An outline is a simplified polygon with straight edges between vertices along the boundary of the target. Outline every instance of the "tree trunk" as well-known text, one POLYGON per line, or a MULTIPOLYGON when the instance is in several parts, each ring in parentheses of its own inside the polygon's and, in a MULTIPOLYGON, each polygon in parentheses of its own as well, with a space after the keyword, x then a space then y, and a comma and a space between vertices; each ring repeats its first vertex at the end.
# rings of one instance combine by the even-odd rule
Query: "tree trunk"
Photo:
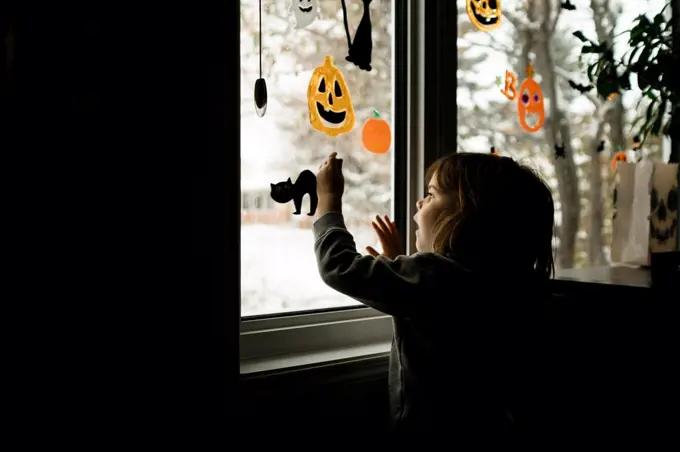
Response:
MULTIPOLYGON (((606 261, 604 251, 605 242, 604 237, 604 213, 605 209, 604 190, 605 184, 603 180, 601 156, 597 151, 597 147, 604 133, 604 128, 607 123, 610 127, 610 136, 611 154, 616 151, 618 145, 623 148, 624 142, 623 128, 624 124, 624 111, 620 95, 605 105, 600 105, 599 108, 606 108, 606 112, 599 120, 597 131, 589 147, 588 152, 591 158, 590 167, 590 176, 589 199, 590 209, 588 243, 588 255, 590 264, 595 266, 604 265, 606 261)), ((609 0, 591 0, 591 7, 593 11, 593 19, 599 43, 608 40, 613 40, 617 16, 611 8, 609 0)), ((605 164, 605 171, 610 167, 605 164)))
POLYGON ((554 163, 561 208, 561 223, 556 265, 559 268, 572 268, 574 264, 574 256, 581 209, 577 174, 571 142, 571 133, 569 124, 559 106, 556 76, 555 72, 551 41, 553 33, 552 24, 553 0, 532 0, 529 4, 529 17, 531 21, 540 23, 540 28, 533 33, 533 44, 536 55, 537 72, 542 76, 541 86, 545 96, 549 101, 550 108, 546 115, 546 121, 544 131, 547 143, 550 147, 550 152, 553 156, 555 144, 563 144, 565 151, 565 157, 555 159, 554 163))
POLYGON ((590 164, 590 178, 589 197, 590 211, 588 241, 588 256, 590 265, 596 266, 600 266, 606 263, 604 252, 604 210, 603 183, 601 159, 600 153, 597 150, 598 145, 604 133, 606 123, 604 119, 600 119, 596 133, 589 146, 590 164))

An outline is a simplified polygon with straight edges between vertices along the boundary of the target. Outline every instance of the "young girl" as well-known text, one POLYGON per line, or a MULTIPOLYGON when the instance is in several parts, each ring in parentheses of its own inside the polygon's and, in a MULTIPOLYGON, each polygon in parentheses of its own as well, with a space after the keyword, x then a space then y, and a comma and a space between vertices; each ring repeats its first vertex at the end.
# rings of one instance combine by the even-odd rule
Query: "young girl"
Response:
POLYGON ((321 166, 317 177, 318 217, 313 226, 318 267, 323 281, 336 290, 394 318, 394 332, 389 373, 390 404, 396 433, 402 438, 438 441, 474 441, 478 444, 504 440, 520 425, 530 421, 523 413, 532 409, 526 390, 532 387, 536 326, 540 323, 541 305, 547 298, 547 283, 553 273, 552 240, 554 221, 554 205, 550 190, 535 172, 509 158, 486 154, 458 153, 438 159, 427 172, 428 194, 416 204, 416 253, 410 256, 401 255, 396 226, 386 217, 373 224, 383 246, 383 256, 369 248, 366 257, 358 253, 352 236, 345 227, 342 214, 343 177, 341 160, 333 153, 321 166))

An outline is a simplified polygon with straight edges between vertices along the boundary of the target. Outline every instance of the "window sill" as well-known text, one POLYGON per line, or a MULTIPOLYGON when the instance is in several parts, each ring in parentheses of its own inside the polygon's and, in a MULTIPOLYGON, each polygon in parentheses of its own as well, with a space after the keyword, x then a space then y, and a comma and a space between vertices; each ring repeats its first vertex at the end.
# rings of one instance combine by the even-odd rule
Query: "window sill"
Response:
POLYGON ((385 357, 390 353, 391 341, 380 342, 363 345, 300 353, 271 357, 247 360, 242 360, 240 366, 240 372, 242 376, 259 376, 270 375, 274 373, 298 371, 323 366, 332 366, 346 363, 385 357))

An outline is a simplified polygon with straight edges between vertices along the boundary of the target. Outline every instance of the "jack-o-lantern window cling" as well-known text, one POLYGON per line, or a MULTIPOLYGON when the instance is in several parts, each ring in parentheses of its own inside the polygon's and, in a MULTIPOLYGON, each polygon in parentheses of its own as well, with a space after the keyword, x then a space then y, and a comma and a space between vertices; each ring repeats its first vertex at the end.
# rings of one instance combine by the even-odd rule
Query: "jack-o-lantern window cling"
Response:
POLYGON ((323 63, 314 70, 308 88, 308 103, 310 122, 313 128, 330 136, 334 137, 352 130, 355 122, 355 114, 349 90, 342 73, 333 63, 332 57, 326 56, 323 63))
POLYGON ((527 77, 521 84, 518 91, 517 108, 519 122, 522 128, 528 132, 536 132, 541 129, 545 121, 544 98, 542 90, 539 84, 533 78, 535 72, 530 62, 526 71, 527 77))
POLYGON ((473 25, 481 31, 489 31, 499 27, 502 19, 501 0, 466 0, 466 11, 473 25))

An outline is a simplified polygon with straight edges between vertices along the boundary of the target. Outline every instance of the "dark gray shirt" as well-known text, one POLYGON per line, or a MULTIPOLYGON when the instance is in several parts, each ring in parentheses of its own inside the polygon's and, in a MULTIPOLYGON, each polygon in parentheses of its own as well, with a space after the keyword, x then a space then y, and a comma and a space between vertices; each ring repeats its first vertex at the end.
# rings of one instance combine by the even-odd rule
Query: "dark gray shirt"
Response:
POLYGON ((517 318, 528 320, 528 310, 519 308, 530 304, 508 302, 526 283, 495 282, 494 275, 477 275, 450 259, 434 253, 418 253, 393 259, 359 254, 351 234, 346 230, 342 214, 331 211, 314 222, 315 251, 321 278, 328 286, 374 309, 393 316, 394 332, 389 371, 389 388, 391 413, 398 432, 417 435, 424 433, 475 435, 482 429, 486 432, 504 432, 511 420, 510 407, 512 401, 507 388, 512 385, 513 366, 517 364, 517 339, 528 331, 517 318))

